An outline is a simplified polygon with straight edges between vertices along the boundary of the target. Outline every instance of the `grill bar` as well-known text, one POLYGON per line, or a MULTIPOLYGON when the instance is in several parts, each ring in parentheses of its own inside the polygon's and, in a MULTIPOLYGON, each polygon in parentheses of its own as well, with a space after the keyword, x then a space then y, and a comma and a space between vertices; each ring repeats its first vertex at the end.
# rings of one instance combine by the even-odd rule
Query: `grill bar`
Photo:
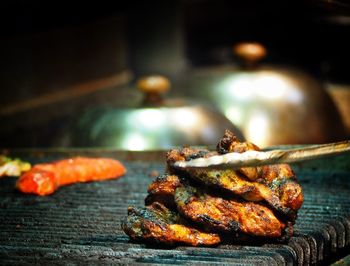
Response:
MULTIPOLYGON (((349 173, 326 172, 299 168, 297 174, 301 181, 305 196, 305 202, 299 213, 294 235, 286 244, 270 243, 262 245, 251 243, 246 245, 234 244, 224 244, 214 248, 180 246, 175 248, 168 248, 160 246, 149 246, 142 243, 132 243, 120 228, 120 220, 126 216, 126 210, 129 205, 142 206, 146 195, 147 186, 153 179, 149 177, 149 173, 155 170, 161 173, 164 171, 163 152, 159 162, 135 161, 137 155, 130 156, 133 160, 123 157, 129 173, 121 179, 94 183, 76 184, 61 188, 53 195, 48 197, 40 197, 19 194, 14 189, 15 178, 0 179, 0 264, 5 265, 38 263, 43 264, 81 264, 122 263, 134 265, 148 263, 154 264, 253 265, 311 265, 323 263, 350 247, 350 200, 349 173)), ((36 162, 36 157, 28 157, 29 161, 36 162)), ((41 161, 50 160, 44 157, 41 161)), ((62 153, 61 157, 69 157, 62 153)))

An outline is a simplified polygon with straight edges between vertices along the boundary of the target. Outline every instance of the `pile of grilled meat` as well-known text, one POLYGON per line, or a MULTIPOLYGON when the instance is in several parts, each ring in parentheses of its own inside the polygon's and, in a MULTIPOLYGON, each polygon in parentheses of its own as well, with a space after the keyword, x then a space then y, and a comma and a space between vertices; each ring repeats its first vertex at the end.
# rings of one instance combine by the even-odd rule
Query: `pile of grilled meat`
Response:
POLYGON ((240 142, 232 132, 226 131, 224 136, 219 142, 215 151, 185 147, 179 150, 170 150, 166 155, 167 169, 165 174, 160 176, 149 186, 144 208, 128 207, 128 217, 122 223, 122 228, 131 239, 157 243, 163 243, 171 245, 184 244, 195 246, 200 245, 216 245, 227 241, 234 242, 264 240, 283 240, 293 235, 293 226, 297 217, 297 212, 303 202, 303 196, 301 187, 298 183, 295 175, 289 165, 283 164, 241 168, 237 170, 225 169, 197 168, 175 168, 174 163, 178 161, 191 160, 197 158, 207 158, 211 156, 233 152, 241 153, 250 150, 260 150, 257 146, 248 142, 240 142))

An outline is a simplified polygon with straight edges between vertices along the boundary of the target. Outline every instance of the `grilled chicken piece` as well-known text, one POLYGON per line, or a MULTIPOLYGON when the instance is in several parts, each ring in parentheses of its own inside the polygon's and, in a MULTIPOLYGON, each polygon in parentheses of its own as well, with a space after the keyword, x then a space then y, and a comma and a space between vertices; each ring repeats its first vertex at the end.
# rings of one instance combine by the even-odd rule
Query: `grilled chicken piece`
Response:
POLYGON ((171 175, 165 174, 156 178, 155 181, 150 184, 148 189, 148 193, 149 193, 145 200, 145 205, 149 205, 153 203, 153 202, 157 202, 161 203, 167 207, 170 208, 174 209, 176 207, 175 204, 174 199, 175 189, 181 185, 179 177, 175 175, 171 175))
POLYGON ((176 189, 175 196, 175 201, 179 212, 185 217, 196 223, 203 225, 208 231, 223 232, 235 232, 244 233, 252 236, 271 237, 277 238, 282 236, 282 232, 286 226, 284 223, 277 219, 273 212, 268 208, 257 203, 239 201, 235 199, 228 200, 218 197, 212 196, 204 192, 202 189, 189 186, 181 186, 176 189))
MULTIPOLYGON (((296 219, 297 210, 302 206, 303 198, 301 187, 297 182, 295 175, 291 168, 287 164, 274 165, 270 165, 259 167, 251 167, 237 170, 225 169, 216 169, 190 168, 179 170, 172 167, 175 161, 180 161, 189 160, 193 157, 197 158, 201 156, 206 158, 215 154, 205 150, 200 150, 188 148, 180 150, 172 150, 167 153, 167 162, 169 171, 181 175, 186 174, 195 179, 208 186, 212 186, 220 188, 238 195, 248 201, 255 201, 253 202, 265 201, 274 209, 292 221, 296 219)), ((250 149, 258 149, 255 145, 248 143, 239 143, 233 135, 226 132, 224 138, 218 143, 218 148, 220 152, 238 151, 244 151, 250 149)))
MULTIPOLYGON (((278 189, 282 206, 290 207, 292 211, 297 211, 301 206, 303 202, 303 196, 301 186, 297 183, 297 179, 293 171, 288 164, 278 164, 276 165, 269 165, 254 167, 248 167, 239 169, 237 170, 250 180, 264 184, 273 189, 278 189)), ((236 152, 241 153, 250 150, 260 151, 260 147, 248 142, 240 142, 234 134, 228 130, 226 130, 224 135, 217 146, 217 150, 221 153, 236 152)))
POLYGON ((122 224, 122 228, 131 239, 138 240, 143 240, 155 243, 163 243, 168 245, 181 244, 185 244, 193 246, 210 246, 220 243, 220 239, 219 235, 212 233, 207 233, 201 232, 196 229, 187 226, 185 221, 176 213, 171 211, 162 204, 155 202, 153 204, 144 208, 140 209, 132 207, 128 207, 128 215, 126 219, 122 224))
MULTIPOLYGON (((251 150, 259 151, 260 149, 259 147, 252 143, 248 142, 240 142, 236 136, 230 131, 226 130, 224 135, 217 145, 217 151, 221 154, 232 152, 242 153, 251 150)), ((244 168, 238 169, 237 171, 241 173, 245 176, 250 180, 253 181, 260 176, 258 167, 246 167, 244 168)))
POLYGON ((175 162, 180 161, 188 161, 193 159, 202 158, 206 158, 220 154, 215 151, 210 151, 206 149, 201 149, 189 147, 185 147, 181 149, 181 151, 175 149, 167 151, 166 158, 167 165, 169 170, 172 171, 172 166, 175 162))
POLYGON ((149 194, 145 201, 147 206, 157 201, 173 208, 176 206, 178 211, 185 217, 205 227, 207 231, 228 232, 242 232, 250 235, 268 237, 280 237, 286 225, 279 221, 271 210, 261 204, 242 201, 236 199, 226 200, 222 198, 210 195, 204 192, 203 189, 190 186, 183 179, 182 183, 177 175, 162 175, 155 180, 149 187, 149 194))
POLYGON ((236 136, 230 131, 226 130, 223 137, 222 137, 217 145, 217 150, 220 154, 224 154, 229 152, 233 152, 242 153, 249 150, 255 150, 259 152, 260 148, 254 144, 250 142, 240 142, 236 136))
POLYGON ((296 218, 296 213, 302 203, 303 199, 300 186, 293 181, 295 180, 290 177, 280 176, 276 178, 275 182, 271 182, 271 185, 262 183, 249 181, 242 175, 232 170, 214 170, 192 169, 186 171, 194 178, 209 186, 215 186, 229 191, 240 196, 246 200, 256 202, 265 201, 274 209, 283 215, 287 216, 290 220, 294 221, 296 218))

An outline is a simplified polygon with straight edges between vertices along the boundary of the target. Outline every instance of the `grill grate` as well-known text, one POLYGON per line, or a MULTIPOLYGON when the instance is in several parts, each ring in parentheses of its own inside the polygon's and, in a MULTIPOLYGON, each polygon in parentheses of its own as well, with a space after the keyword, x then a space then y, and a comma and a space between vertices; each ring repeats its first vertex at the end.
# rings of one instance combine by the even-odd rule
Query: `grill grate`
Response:
MULTIPOLYGON (((164 171, 164 162, 138 161, 124 159, 128 174, 118 180, 81 184, 76 184, 59 189, 53 196, 41 197, 20 194, 14 190, 15 179, 11 177, 0 179, 0 264, 53 264, 117 263, 134 264, 142 263, 165 264, 256 265, 304 265, 321 263, 350 246, 350 197, 349 176, 348 172, 325 173, 318 171, 303 171, 302 167, 296 170, 304 189, 305 201, 299 213, 294 235, 287 244, 244 245, 223 245, 213 248, 179 246, 171 249, 162 247, 129 242, 129 238, 120 230, 120 219, 126 215, 127 207, 131 205, 143 206, 147 186, 154 179, 149 177, 150 172, 155 170, 161 173, 164 171)), ((42 161, 56 159, 43 156, 42 161)))

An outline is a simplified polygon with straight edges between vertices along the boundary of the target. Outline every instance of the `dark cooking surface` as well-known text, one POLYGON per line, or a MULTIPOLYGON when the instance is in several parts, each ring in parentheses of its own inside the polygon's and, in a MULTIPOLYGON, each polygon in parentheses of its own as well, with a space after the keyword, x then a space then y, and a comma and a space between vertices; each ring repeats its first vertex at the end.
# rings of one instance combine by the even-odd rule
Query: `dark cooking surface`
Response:
MULTIPOLYGON (((85 153, 85 155, 101 155, 120 158, 128 169, 127 175, 117 180, 73 185, 61 188, 52 196, 42 197, 20 194, 14 190, 15 177, 0 178, 0 264, 30 264, 34 263, 47 264, 69 264, 123 263, 196 264, 240 264, 279 265, 300 263, 307 264, 321 262, 335 256, 340 251, 349 250, 350 242, 350 174, 347 170, 339 170, 335 168, 330 171, 318 168, 317 164, 294 167, 301 181, 304 190, 305 200, 295 227, 295 235, 287 244, 247 245, 222 245, 216 248, 188 247, 181 246, 173 249, 129 242, 128 238, 120 228, 120 221, 126 214, 127 206, 131 205, 142 206, 148 184, 154 179, 149 174, 155 170, 162 174, 165 166, 163 153, 99 153, 85 153)), ((57 154, 53 153, 28 153, 26 159, 36 162, 68 157, 73 154, 62 152, 57 154)), ((332 161, 323 161, 329 163, 328 168, 332 166, 332 161)))

